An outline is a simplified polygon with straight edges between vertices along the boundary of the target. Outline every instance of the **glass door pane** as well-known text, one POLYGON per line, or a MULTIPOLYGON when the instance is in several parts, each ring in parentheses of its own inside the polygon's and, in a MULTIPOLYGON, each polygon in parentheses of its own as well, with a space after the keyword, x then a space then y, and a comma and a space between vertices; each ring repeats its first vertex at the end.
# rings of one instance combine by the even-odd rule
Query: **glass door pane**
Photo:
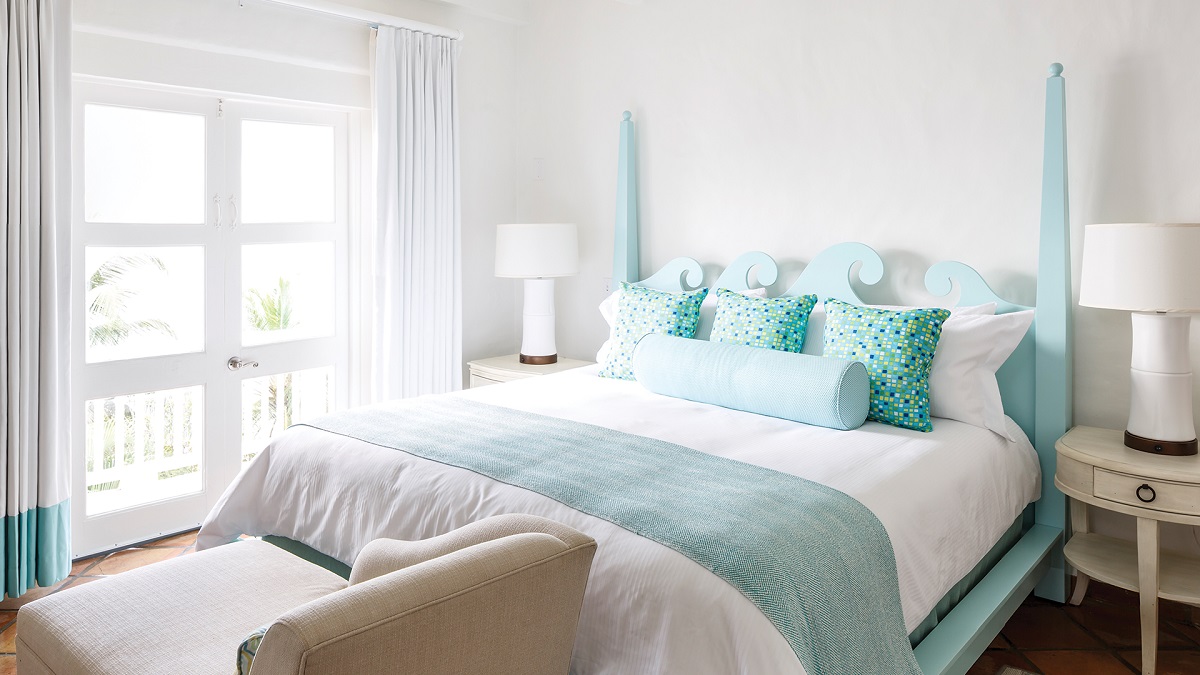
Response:
POLYGON ((334 333, 335 307, 335 248, 333 242, 250 244, 241 246, 242 310, 242 344, 255 345, 328 336, 334 333))
POLYGON ((274 223, 331 223, 335 221, 336 192, 335 127, 328 125, 300 124, 245 119, 241 124, 241 166, 243 207, 242 222, 249 224, 274 223))
POLYGON ((333 368, 322 367, 243 380, 241 397, 242 453, 242 464, 248 463, 259 453, 269 440, 293 424, 298 424, 329 412, 333 406, 333 368))
POLYGON ((89 363, 204 351, 204 310, 204 247, 123 247, 89 246, 85 248, 84 277, 86 312, 86 358, 89 363))
POLYGON ((86 514, 92 516, 198 492, 202 489, 203 433, 203 387, 189 387, 88 400, 84 410, 86 454, 86 514))
POLYGON ((202 115, 109 105, 88 104, 84 106, 83 169, 84 221, 92 223, 204 224, 205 220, 206 191, 205 168, 206 138, 205 119, 202 115))

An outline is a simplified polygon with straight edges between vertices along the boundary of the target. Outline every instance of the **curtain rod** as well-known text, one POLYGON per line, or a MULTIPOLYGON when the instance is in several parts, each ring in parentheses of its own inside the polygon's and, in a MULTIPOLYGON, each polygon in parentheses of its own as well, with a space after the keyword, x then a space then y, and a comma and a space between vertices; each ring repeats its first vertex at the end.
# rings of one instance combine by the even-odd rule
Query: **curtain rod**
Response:
MULTIPOLYGON (((261 0, 261 1, 297 9, 305 10, 344 19, 368 24, 375 28, 381 25, 412 30, 418 32, 460 40, 463 36, 462 31, 353 7, 323 0, 261 0)), ((244 6, 245 0, 239 0, 239 4, 244 6)))

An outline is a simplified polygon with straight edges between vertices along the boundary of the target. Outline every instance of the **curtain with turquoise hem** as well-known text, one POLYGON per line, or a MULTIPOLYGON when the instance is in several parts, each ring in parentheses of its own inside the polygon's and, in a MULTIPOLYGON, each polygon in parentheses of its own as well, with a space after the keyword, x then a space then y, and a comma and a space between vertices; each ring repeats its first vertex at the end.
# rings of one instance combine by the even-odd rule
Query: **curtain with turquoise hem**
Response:
POLYGON ((3 531, 0 541, 0 573, 5 597, 18 597, 34 586, 49 586, 67 577, 70 567, 70 350, 69 262, 70 258, 70 0, 7 0, 0 10, 0 51, 7 56, 0 64, 0 134, 6 139, 0 152, 0 266, 0 500, 3 531))
POLYGON ((68 576, 71 564, 70 545, 70 500, 48 507, 38 507, 4 519, 4 535, 2 546, 4 573, 4 594, 10 597, 18 597, 34 586, 50 586, 68 576))

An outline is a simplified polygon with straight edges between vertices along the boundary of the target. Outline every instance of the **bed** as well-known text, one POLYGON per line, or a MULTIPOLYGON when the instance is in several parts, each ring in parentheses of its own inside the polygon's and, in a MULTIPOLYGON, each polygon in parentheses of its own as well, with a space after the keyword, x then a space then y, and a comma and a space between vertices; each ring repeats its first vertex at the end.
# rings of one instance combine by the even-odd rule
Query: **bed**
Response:
MULTIPOLYGON (((1062 601, 1067 583, 1060 552, 1066 504, 1054 485, 1054 441, 1069 427, 1070 287, 1062 67, 1054 65, 1048 82, 1036 323, 998 374, 1011 441, 986 429, 939 419, 932 433, 922 434, 870 422, 854 432, 841 432, 654 394, 634 382, 600 378, 595 367, 439 397, 457 405, 477 404, 635 435, 820 483, 852 497, 875 514, 892 542, 905 630, 921 673, 965 673, 1035 584, 1040 595, 1062 601)), ((778 627, 744 593, 679 551, 560 501, 478 472, 325 429, 297 425, 274 440, 223 495, 201 529, 199 548, 223 544, 245 534, 269 536, 301 554, 334 566, 350 564, 364 545, 376 537, 419 539, 437 535, 490 515, 509 512, 533 513, 564 522, 595 537, 599 546, 585 602, 571 670, 578 673, 823 673, 821 662, 804 667, 778 627)), ((632 118, 627 112, 622 123, 613 278, 660 290, 683 291, 703 283, 701 265, 681 257, 643 280, 638 273, 635 155, 632 118)), ((864 305, 856 288, 882 279, 884 261, 866 245, 845 242, 816 255, 786 294, 811 293, 864 305)), ((996 302, 998 314, 1026 309, 997 297, 974 269, 949 261, 930 268, 925 286, 937 296, 958 288, 960 306, 996 302)), ((737 258, 712 286, 737 290, 749 288, 752 268, 759 282, 770 284, 779 273, 769 255, 753 251, 737 258)))

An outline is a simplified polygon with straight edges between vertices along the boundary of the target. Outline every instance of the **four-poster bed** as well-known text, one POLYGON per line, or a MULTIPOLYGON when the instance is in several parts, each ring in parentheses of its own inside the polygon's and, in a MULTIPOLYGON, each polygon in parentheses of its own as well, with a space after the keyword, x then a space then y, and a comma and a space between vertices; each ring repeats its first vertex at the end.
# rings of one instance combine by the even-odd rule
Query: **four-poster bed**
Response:
MULTIPOLYGON (((656 469, 670 488, 698 479, 725 490, 723 499, 758 498, 753 489, 729 490, 718 473, 690 474, 694 464, 745 468, 750 486, 758 475, 810 482, 870 509, 891 538, 908 642, 902 642, 903 670, 876 663, 875 672, 965 673, 1034 586, 1042 596, 1062 600, 1066 582, 1061 555, 1065 499, 1054 487, 1054 440, 1069 427, 1070 302, 1063 82, 1057 63, 1048 79, 1042 215, 1036 323, 997 375, 1005 411, 1013 421, 1009 436, 953 420, 940 420, 930 434, 870 423, 856 431, 837 431, 650 393, 636 382, 599 377, 595 367, 454 394, 349 411, 290 429, 270 443, 221 498, 200 532, 199 549, 222 544, 244 534, 269 535, 293 550, 343 569, 374 538, 426 539, 490 515, 517 512, 545 516, 585 531, 599 542, 577 637, 573 671, 580 673, 666 672, 823 673, 848 672, 837 651, 801 650, 768 599, 753 597, 709 562, 655 534, 668 530, 703 533, 709 543, 729 540, 692 515, 714 511, 663 508, 654 489, 618 495, 620 518, 592 503, 612 500, 623 487, 612 477, 629 456, 612 450, 648 444, 642 460, 653 463, 656 448, 665 448, 656 469), (579 501, 575 494, 592 488, 587 477, 603 487, 579 501), (530 479, 521 472, 540 466, 554 468, 530 479)), ((635 148, 631 115, 625 112, 621 133, 613 280, 680 292, 703 282, 700 263, 681 257, 639 281, 635 148)), ((849 278, 854 268, 864 285, 879 282, 885 262, 864 244, 842 243, 817 255, 785 294, 811 294, 863 304, 849 278)), ((977 273, 962 263, 944 262, 929 269, 925 286, 937 296, 959 287, 961 304, 995 303, 998 314, 1026 309, 997 297, 977 273)), ((769 255, 753 251, 737 258, 712 285, 744 291, 752 267, 759 282, 772 284, 779 273, 769 255)), ((837 641, 844 624, 814 622, 807 613, 794 622, 837 641)), ((768 531, 763 546, 801 534, 799 523, 768 531)), ((850 590, 848 585, 805 587, 826 598, 850 590)), ((823 511, 791 520, 819 524, 823 511)))

